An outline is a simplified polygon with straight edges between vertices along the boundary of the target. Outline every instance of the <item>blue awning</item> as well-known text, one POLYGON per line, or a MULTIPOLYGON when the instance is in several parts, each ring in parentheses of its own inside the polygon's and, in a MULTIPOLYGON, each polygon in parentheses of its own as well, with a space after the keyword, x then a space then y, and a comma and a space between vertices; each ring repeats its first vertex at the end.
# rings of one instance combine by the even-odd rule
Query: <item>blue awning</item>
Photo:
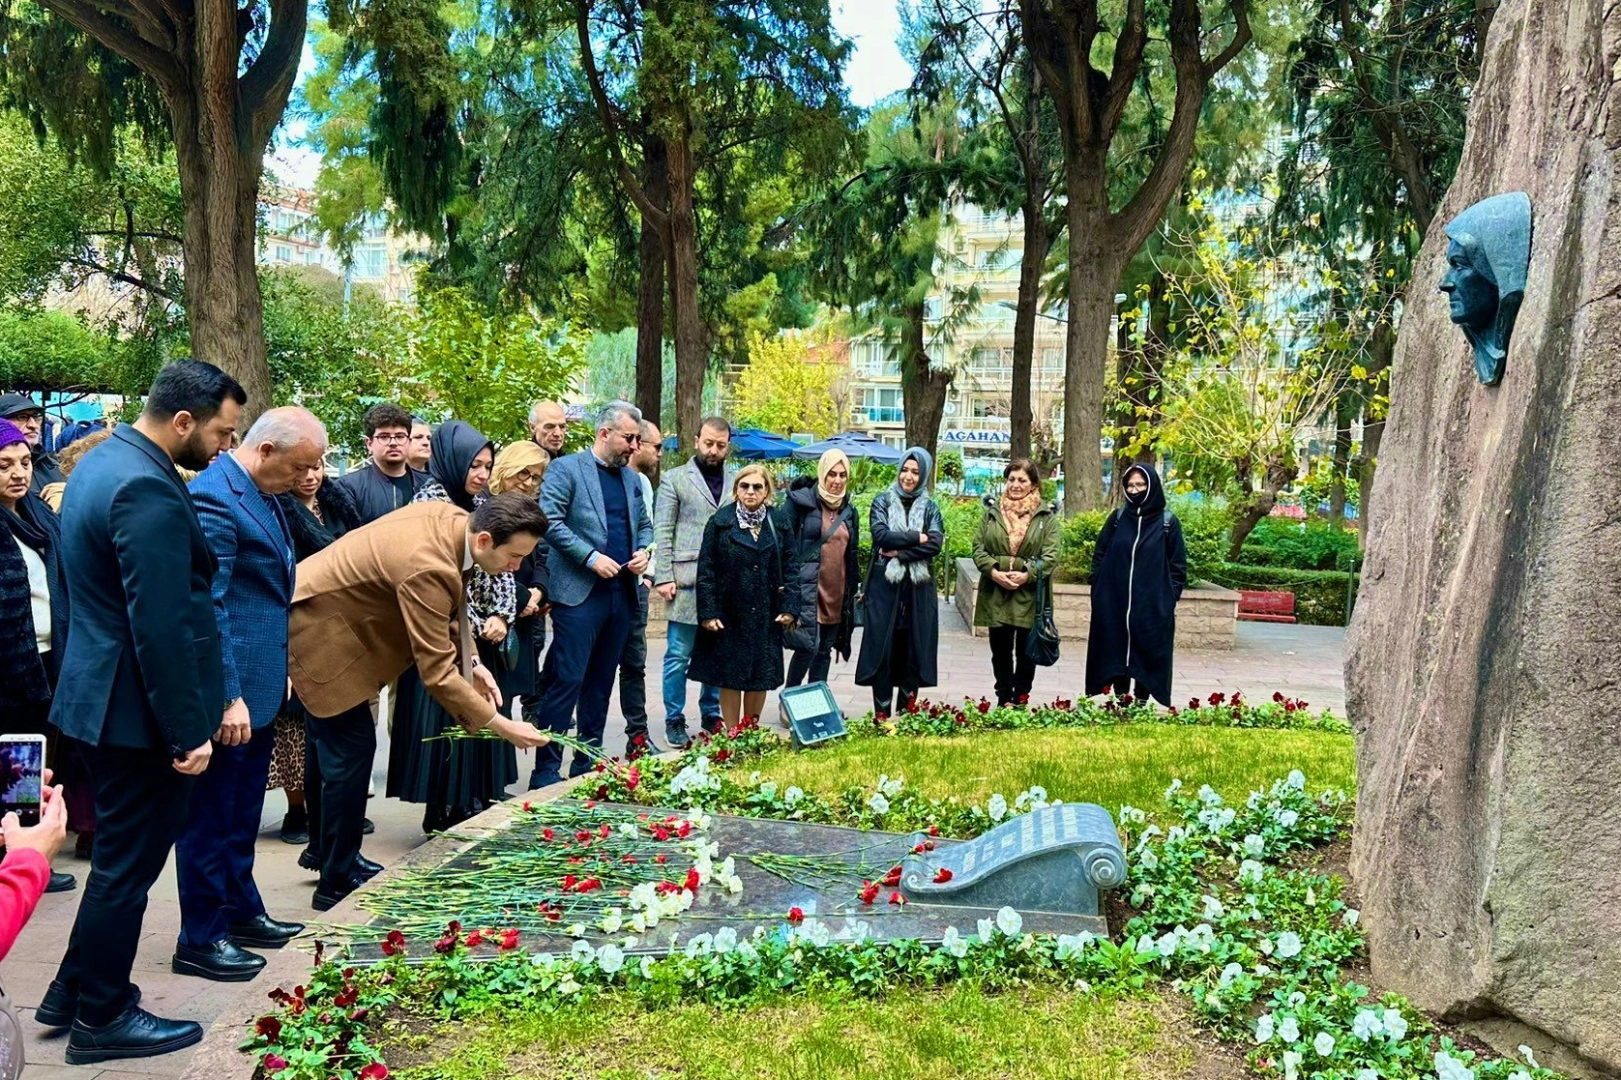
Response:
POLYGON ((800 444, 784 437, 759 429, 740 429, 732 432, 731 451, 733 457, 745 460, 774 460, 790 458, 799 450, 800 444))
POLYGON ((903 456, 902 452, 865 433, 852 431, 840 433, 822 441, 798 448, 793 453, 793 458, 814 460, 830 449, 839 449, 852 459, 864 458, 886 465, 899 465, 903 456))

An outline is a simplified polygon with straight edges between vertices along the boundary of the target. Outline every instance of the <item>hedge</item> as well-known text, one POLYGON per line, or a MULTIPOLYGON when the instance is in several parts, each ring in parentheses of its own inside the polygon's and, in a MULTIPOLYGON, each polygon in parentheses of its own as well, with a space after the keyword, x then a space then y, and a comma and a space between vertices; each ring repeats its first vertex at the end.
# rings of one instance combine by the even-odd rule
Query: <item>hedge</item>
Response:
POLYGON ((1342 626, 1346 624, 1348 591, 1353 605, 1360 576, 1337 571, 1312 571, 1219 562, 1208 579, 1232 590, 1290 591, 1295 594, 1298 623, 1310 625, 1342 626))

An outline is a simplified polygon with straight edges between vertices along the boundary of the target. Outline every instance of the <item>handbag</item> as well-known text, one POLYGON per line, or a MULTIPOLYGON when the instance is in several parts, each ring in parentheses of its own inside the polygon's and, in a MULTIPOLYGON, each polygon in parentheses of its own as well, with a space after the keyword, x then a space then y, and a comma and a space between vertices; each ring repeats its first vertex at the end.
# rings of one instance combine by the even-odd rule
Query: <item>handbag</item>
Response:
POLYGON ((1056 626, 1052 606, 1050 576, 1044 575, 1038 579, 1035 618, 1025 640, 1024 647, 1025 655, 1038 666, 1053 666, 1058 661, 1060 653, 1060 636, 1056 626))
POLYGON ((853 601, 853 607, 852 624, 854 628, 862 628, 866 626, 866 604, 865 587, 861 585, 858 589, 853 601))

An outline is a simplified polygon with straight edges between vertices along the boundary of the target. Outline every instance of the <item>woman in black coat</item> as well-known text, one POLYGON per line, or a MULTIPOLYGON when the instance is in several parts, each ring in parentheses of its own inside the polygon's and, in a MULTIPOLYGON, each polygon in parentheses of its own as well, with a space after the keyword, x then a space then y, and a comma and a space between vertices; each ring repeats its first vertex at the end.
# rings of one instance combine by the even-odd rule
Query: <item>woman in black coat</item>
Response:
MULTIPOLYGON (((310 469, 296 481, 292 491, 276 496, 288 524, 296 561, 302 562, 361 524, 360 512, 350 491, 342 484, 327 483, 323 466, 310 469)), ((288 804, 279 835, 284 844, 309 844, 311 835, 305 797, 306 712, 296 696, 291 696, 274 720, 274 741, 267 790, 284 789, 288 804)))
POLYGON ((1167 509, 1163 486, 1155 470, 1140 464, 1131 466, 1124 475, 1125 505, 1108 517, 1097 542, 1093 562, 1090 624, 1085 689, 1089 696, 1113 691, 1116 696, 1125 696, 1135 682, 1137 700, 1152 698, 1169 707, 1171 700, 1176 606, 1187 580, 1186 551, 1178 520, 1167 509))
POLYGON ((706 525, 697 566, 696 599, 699 628, 687 679, 721 687, 721 715, 728 727, 744 716, 759 717, 767 692, 783 684, 782 629, 795 621, 784 610, 782 542, 769 510, 773 484, 769 475, 760 465, 749 465, 740 470, 734 480, 734 501, 719 508, 706 525))
POLYGON ((854 623, 854 601, 859 581, 859 518, 848 495, 849 463, 844 452, 832 448, 818 461, 817 476, 795 480, 775 517, 785 550, 785 611, 795 617, 795 626, 785 633, 785 642, 792 651, 785 686, 827 681, 834 650, 844 659, 849 659, 854 623))
POLYGON ((943 517, 927 491, 933 468, 933 456, 921 447, 906 450, 894 485, 874 498, 869 515, 872 554, 865 589, 865 625, 855 683, 872 687, 875 713, 886 718, 915 699, 919 689, 937 684, 938 598, 932 571, 933 560, 943 548, 943 517))
MULTIPOLYGON (((68 595, 60 559, 61 531, 57 516, 32 489, 32 452, 21 429, 0 418, 0 713, 6 733, 46 736, 56 783, 62 784, 69 814, 69 827, 80 833, 79 846, 86 854, 95 829, 94 792, 82 744, 62 736, 47 722, 68 629, 68 595)), ((46 892, 64 892, 77 885, 73 876, 52 870, 46 892)))

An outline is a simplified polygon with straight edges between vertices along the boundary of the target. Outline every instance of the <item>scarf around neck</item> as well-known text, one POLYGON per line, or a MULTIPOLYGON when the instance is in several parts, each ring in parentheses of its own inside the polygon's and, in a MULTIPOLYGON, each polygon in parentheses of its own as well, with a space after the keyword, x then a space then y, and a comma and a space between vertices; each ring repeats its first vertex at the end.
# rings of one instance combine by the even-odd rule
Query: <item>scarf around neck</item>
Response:
POLYGON ((749 532, 757 540, 769 508, 769 503, 762 503, 760 507, 754 510, 748 510, 740 503, 736 503, 736 514, 739 526, 749 532))
POLYGON ((1033 490, 1023 499, 1015 500, 1004 494, 1000 501, 1000 509, 1009 540, 1009 555, 1017 555, 1035 514, 1041 504, 1041 491, 1033 490))
MULTIPOLYGON (((900 496, 889 499, 886 523, 889 529, 899 531, 924 532, 932 502, 922 491, 921 485, 908 507, 900 496)), ((892 584, 899 584, 905 577, 918 584, 931 580, 931 564, 926 559, 905 564, 897 557, 888 560, 884 568, 885 579, 892 584)))

